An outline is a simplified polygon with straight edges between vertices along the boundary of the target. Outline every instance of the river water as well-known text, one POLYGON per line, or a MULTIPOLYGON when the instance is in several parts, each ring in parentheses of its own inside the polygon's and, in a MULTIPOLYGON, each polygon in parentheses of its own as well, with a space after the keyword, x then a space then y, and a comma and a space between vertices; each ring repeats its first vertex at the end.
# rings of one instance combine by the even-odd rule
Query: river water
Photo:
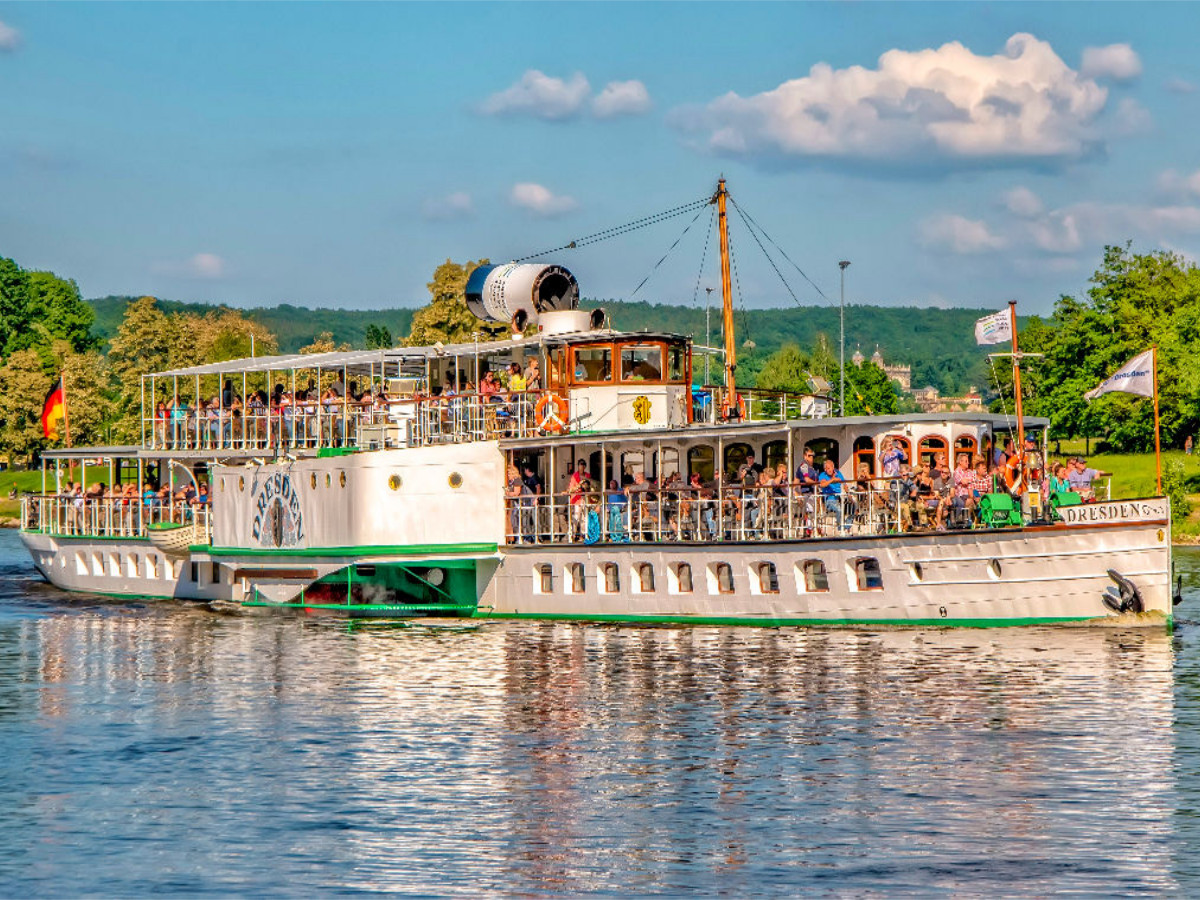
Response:
POLYGON ((39 582, 11 529, 0 532, 0 896, 278 895, 385 892, 424 894, 887 894, 1200 892, 1200 627, 1200 553, 1177 551, 1186 597, 1176 632, 1103 628, 837 631, 605 627, 526 623, 354 627, 329 620, 216 614, 184 604, 143 604, 70 597, 39 582))

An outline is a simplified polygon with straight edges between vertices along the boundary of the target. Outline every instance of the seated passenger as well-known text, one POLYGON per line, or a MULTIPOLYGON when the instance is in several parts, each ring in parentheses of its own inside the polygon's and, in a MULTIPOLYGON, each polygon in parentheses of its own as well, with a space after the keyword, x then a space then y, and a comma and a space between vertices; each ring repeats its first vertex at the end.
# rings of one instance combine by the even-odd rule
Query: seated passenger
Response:
POLYGON ((1112 473, 1104 472, 1088 467, 1084 458, 1075 456, 1072 461, 1072 466, 1068 473, 1068 480, 1073 490, 1079 493, 1085 502, 1094 502, 1096 498, 1093 486, 1094 479, 1104 477, 1111 477, 1112 473))
POLYGON ((843 487, 845 480, 837 468, 833 459, 827 457, 824 462, 823 471, 818 478, 818 484, 823 500, 826 513, 835 515, 838 530, 843 530, 845 526, 845 518, 843 506, 843 487))

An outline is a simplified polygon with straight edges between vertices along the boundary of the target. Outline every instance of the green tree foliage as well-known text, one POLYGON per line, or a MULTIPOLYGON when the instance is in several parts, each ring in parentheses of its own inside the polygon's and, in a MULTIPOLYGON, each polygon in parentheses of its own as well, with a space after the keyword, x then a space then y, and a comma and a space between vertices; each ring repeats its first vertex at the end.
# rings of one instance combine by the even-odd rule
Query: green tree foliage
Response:
POLYGON ((896 386, 887 376, 883 369, 869 361, 864 361, 862 365, 846 364, 846 416, 894 414, 898 411, 898 398, 896 386))
POLYGON ((12 352, 0 371, 0 438, 11 457, 29 458, 45 445, 40 418, 43 403, 55 377, 46 372, 41 357, 32 348, 12 352))
POLYGON ((82 298, 75 282, 62 279, 49 272, 32 272, 24 270, 11 259, 0 257, 0 357, 7 358, 14 350, 35 349, 45 362, 51 354, 50 345, 57 340, 65 340, 73 350, 80 352, 95 346, 90 331, 95 313, 82 298))
MULTIPOLYGON (((1061 296, 1050 319, 1032 319, 1020 335, 1021 349, 1046 354, 1042 360, 1027 361, 1022 370, 1022 390, 1026 413, 1050 417, 1053 437, 1101 437, 1117 451, 1149 450, 1153 445, 1153 408, 1150 399, 1112 393, 1090 403, 1082 396, 1134 356, 1157 343, 1161 420, 1164 445, 1180 447, 1187 434, 1195 434, 1200 426, 1200 366, 1196 366, 1196 348, 1200 346, 1200 269, 1171 252, 1132 253, 1127 246, 1109 246, 1084 298, 1061 296)), ((1005 396, 1012 398, 1011 374, 1006 372, 1003 379, 1005 396)))
POLYGON ((477 333, 481 341, 494 340, 509 336, 508 323, 487 323, 473 315, 467 307, 465 300, 465 287, 470 274, 477 267, 488 263, 487 259, 459 264, 448 259, 435 270, 432 281, 427 284, 431 299, 428 305, 416 311, 413 317, 411 330, 404 344, 411 346, 429 345, 439 341, 445 344, 470 342, 477 333))
POLYGON ((365 337, 366 349, 386 349, 393 347, 393 341, 390 329, 385 325, 380 325, 373 323, 367 326, 365 337))
POLYGON ((756 386, 763 389, 797 392, 806 392, 810 390, 811 370, 811 360, 809 355, 796 344, 788 344, 767 358, 757 377, 756 386))

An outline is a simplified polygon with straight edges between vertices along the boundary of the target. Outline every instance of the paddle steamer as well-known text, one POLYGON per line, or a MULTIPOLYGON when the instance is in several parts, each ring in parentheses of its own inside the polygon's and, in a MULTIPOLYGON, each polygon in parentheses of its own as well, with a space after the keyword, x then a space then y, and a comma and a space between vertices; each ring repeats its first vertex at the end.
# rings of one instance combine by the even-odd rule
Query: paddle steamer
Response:
MULTIPOLYGON (((89 593, 372 615, 754 625, 998 625, 1113 621, 1170 626, 1172 618, 1170 514, 1164 496, 1046 510, 993 494, 982 518, 953 516, 946 531, 904 530, 893 482, 882 477, 881 442, 891 440, 914 462, 989 451, 1021 430, 1004 415, 961 413, 839 418, 827 396, 746 390, 737 386, 724 185, 712 197, 720 235, 724 308, 723 384, 695 385, 693 359, 703 349, 681 334, 613 331, 602 312, 580 310, 577 279, 564 267, 531 262, 481 267, 470 276, 466 301, 477 317, 513 326, 510 340, 242 359, 144 375, 141 442, 134 446, 61 449, 44 454, 44 492, 24 499, 22 538, 42 576, 59 588, 89 593), (749 456, 792 477, 808 449, 852 478, 865 465, 870 477, 831 501, 797 486, 753 487, 732 478, 749 456), (80 499, 61 495, 69 462, 106 460, 110 485, 139 484, 134 498, 80 499), (544 383, 536 391, 477 391, 488 373, 536 361, 544 383), (182 486, 203 481, 209 485, 212 505, 142 499, 140 485, 167 485, 172 499, 182 486), (190 405, 190 414, 156 419, 156 402, 176 398, 190 405), (284 399, 261 407, 230 402, 258 390, 284 399), (200 415, 196 398, 218 398, 200 415)), ((1045 452, 1046 419, 1024 419, 1024 431, 1037 433, 1045 452)))

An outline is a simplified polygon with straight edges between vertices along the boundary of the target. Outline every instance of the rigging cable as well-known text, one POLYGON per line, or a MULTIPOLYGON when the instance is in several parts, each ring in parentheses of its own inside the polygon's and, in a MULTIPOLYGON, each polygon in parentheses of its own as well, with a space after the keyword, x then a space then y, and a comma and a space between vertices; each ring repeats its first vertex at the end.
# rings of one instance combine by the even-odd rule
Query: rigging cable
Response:
POLYGON ((696 281, 694 289, 692 302, 694 307, 696 305, 700 283, 702 279, 707 255, 707 251, 710 243, 713 230, 713 220, 716 215, 716 210, 714 206, 707 231, 706 232, 706 237, 696 281))
POLYGON ((707 206, 710 202, 710 198, 706 197, 652 215, 643 217, 622 225, 602 230, 575 240, 555 248, 542 251, 518 258, 512 262, 520 263, 568 249, 576 249, 614 237, 691 212, 699 207, 707 206))
POLYGON ((659 260, 629 295, 628 300, 632 300, 633 298, 678 245, 699 218, 704 210, 702 207, 696 214, 679 236, 659 260))
POLYGON ((995 368, 994 358, 989 354, 989 361, 991 368, 994 381, 995 381, 1002 405, 1002 409, 1007 423, 1010 434, 1013 432, 1013 425, 1008 413, 1007 407, 1003 392, 1002 385, 995 368))
POLYGON ((771 266, 796 304, 802 306, 798 298, 788 282, 784 277, 769 254, 747 219, 746 215, 736 203, 732 203, 749 232, 756 242, 771 266))
POLYGON ((802 276, 817 292, 823 299, 832 304, 833 302, 809 276, 803 271, 753 218, 749 213, 744 212, 731 195, 730 201, 738 211, 740 215, 744 215, 780 253, 802 276))

